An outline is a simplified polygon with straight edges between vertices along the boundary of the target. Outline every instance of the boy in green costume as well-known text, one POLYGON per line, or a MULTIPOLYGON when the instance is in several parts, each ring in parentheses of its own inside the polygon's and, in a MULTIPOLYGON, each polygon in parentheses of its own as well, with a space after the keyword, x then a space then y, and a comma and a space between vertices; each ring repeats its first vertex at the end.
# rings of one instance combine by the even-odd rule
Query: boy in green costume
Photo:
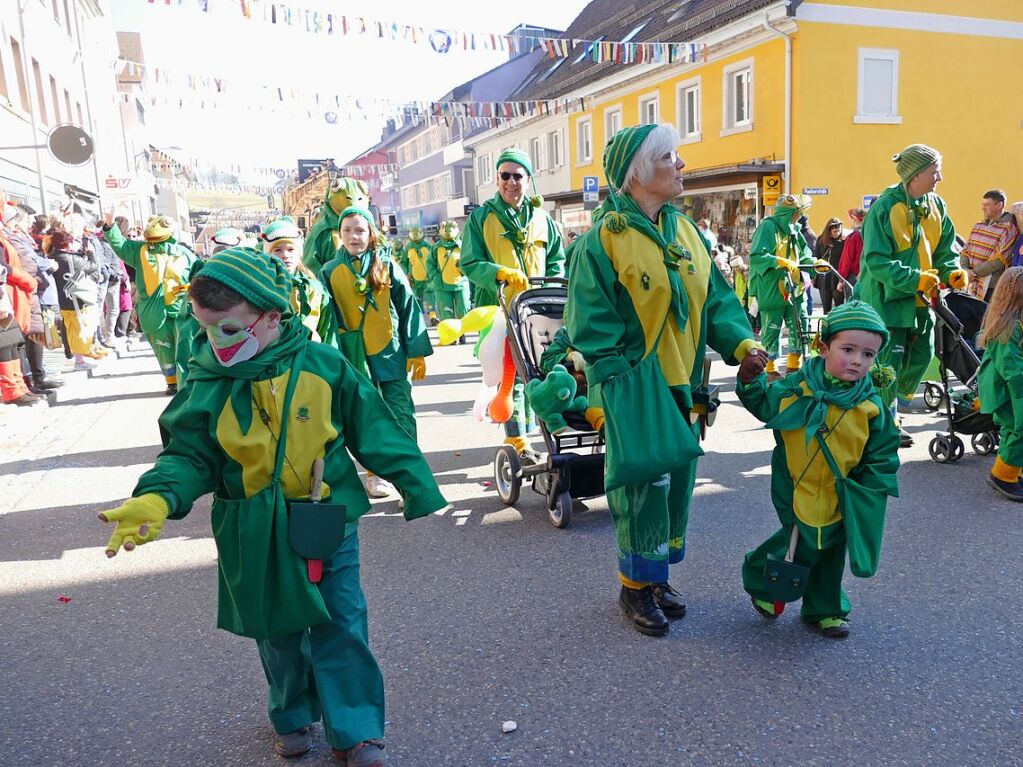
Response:
POLYGON ((799 370, 804 352, 802 338, 808 324, 804 279, 799 267, 815 263, 811 251, 804 239, 797 221, 810 207, 811 201, 808 196, 783 195, 778 201, 773 215, 764 218, 755 232, 750 250, 750 275, 749 294, 756 298, 761 320, 761 339, 770 359, 767 369, 768 376, 772 381, 780 376, 775 367, 780 351, 782 326, 788 328, 788 344, 787 373, 799 370))
MULTIPOLYGON (((887 188, 870 207, 862 228, 863 248, 860 278, 856 284, 855 295, 875 308, 892 335, 881 355, 880 362, 896 371, 895 381, 880 391, 883 401, 890 406, 897 399, 906 407, 911 402, 933 357, 933 322, 930 311, 918 293, 931 296, 942 282, 955 289, 965 288, 968 282, 967 273, 959 268, 954 226, 948 215, 945 201, 933 191, 940 179, 942 158, 936 149, 915 143, 893 157, 901 181, 887 188)), ((902 431, 902 446, 912 445, 911 437, 902 431)))
POLYGON ((195 315, 205 331, 194 338, 192 379, 159 418, 165 446, 152 469, 143 474, 130 499, 118 508, 99 514, 102 521, 117 523, 106 549, 108 557, 159 538, 164 520, 184 518, 199 497, 215 491, 212 521, 217 544, 220 587, 218 626, 237 634, 255 638, 269 686, 269 713, 279 754, 295 757, 311 748, 310 724, 322 718, 328 742, 348 764, 383 764, 384 692, 382 676, 368 644, 366 606, 359 582, 357 520, 371 508, 351 457, 394 480, 406 496, 405 518, 424 517, 446 505, 415 442, 399 427, 371 384, 346 364, 337 349, 311 341, 309 333, 290 309, 291 280, 280 261, 251 248, 229 248, 205 262, 190 286, 195 315), (295 519, 288 520, 292 499, 309 498, 314 462, 323 463, 323 497, 340 516, 344 540, 331 556, 324 558, 322 580, 312 583, 304 560, 288 545, 295 519))
MULTIPOLYGON (((514 297, 528 288, 528 277, 563 277, 565 255, 560 233, 554 221, 542 207, 543 198, 535 192, 535 184, 529 155, 519 149, 508 149, 500 154, 496 164, 498 192, 470 214, 462 244, 461 270, 476 287, 474 302, 476 306, 498 305, 499 283, 507 283, 505 295, 509 303, 514 297), (527 177, 533 185, 534 196, 527 198, 525 194, 525 181, 527 177)), ((529 413, 523 394, 523 383, 517 379, 513 388, 513 405, 511 418, 505 422, 506 444, 514 445, 516 451, 531 461, 537 460, 526 439, 529 413)))
POLYGON ((176 395, 180 376, 184 375, 189 361, 178 357, 179 314, 186 311, 188 276, 197 256, 190 250, 175 240, 172 222, 164 216, 152 216, 144 229, 144 241, 127 240, 115 224, 113 210, 105 212, 103 228, 104 237, 121 260, 135 270, 138 295, 138 316, 140 325, 154 351, 167 385, 166 395, 176 395))
MULTIPOLYGON (((682 192, 682 161, 675 152, 680 139, 671 125, 647 125, 620 130, 608 143, 604 152, 604 171, 609 183, 611 208, 574 247, 565 324, 570 343, 585 359, 590 404, 608 411, 601 388, 631 372, 649 355, 655 355, 694 444, 700 429, 693 416, 693 390, 702 384, 708 346, 718 352, 727 364, 740 364, 753 374, 763 370, 767 358, 757 347, 740 303, 713 261, 706 243, 693 221, 668 203, 682 192)), ((684 559, 689 512, 696 474, 696 459, 672 473, 612 490, 607 496, 616 531, 620 605, 640 633, 661 637, 668 632, 668 618, 682 618, 686 609, 677 591, 668 584, 669 566, 684 559)), ((659 435, 654 431, 636 437, 657 440, 659 435)), ((635 402, 637 424, 644 403, 635 402)))
POLYGON ((339 213, 352 206, 367 208, 369 204, 369 192, 365 182, 348 177, 339 177, 332 180, 325 191, 324 201, 316 218, 309 230, 304 243, 302 259, 303 264, 315 274, 319 272, 323 265, 335 257, 340 244, 340 238, 338 230, 340 224, 339 213))
MULTIPOLYGON (((438 320, 453 319, 461 319, 472 308, 469 302, 469 282, 460 268, 461 250, 461 242, 458 224, 453 221, 444 221, 439 228, 440 238, 434 245, 427 263, 427 270, 437 306, 438 320)), ((458 341, 462 344, 466 343, 464 335, 458 341)))
POLYGON ((890 412, 874 388, 870 373, 880 350, 888 339, 888 331, 878 313, 862 301, 852 301, 835 308, 821 322, 819 356, 810 358, 799 373, 769 385, 764 375, 753 377, 740 372, 737 394, 746 408, 775 432, 776 447, 772 457, 772 497, 782 528, 755 550, 747 553, 742 570, 743 583, 758 613, 771 620, 784 610, 784 602, 773 602, 766 588, 765 569, 769 555, 782 560, 789 551, 792 536, 798 536, 793 562, 810 568, 801 609, 802 621, 816 625, 826 637, 844 638, 849 632, 847 619, 851 606, 841 586, 848 547, 854 574, 869 578, 878 561, 887 497, 897 495, 898 433, 890 412), (848 500, 842 502, 835 469, 859 485, 853 510, 848 500))
POLYGON ((414 294, 420 305, 426 319, 430 318, 431 314, 435 314, 435 302, 428 271, 428 262, 431 256, 432 248, 429 242, 425 240, 423 230, 419 227, 411 227, 409 237, 409 242, 402 251, 401 264, 410 284, 414 294))

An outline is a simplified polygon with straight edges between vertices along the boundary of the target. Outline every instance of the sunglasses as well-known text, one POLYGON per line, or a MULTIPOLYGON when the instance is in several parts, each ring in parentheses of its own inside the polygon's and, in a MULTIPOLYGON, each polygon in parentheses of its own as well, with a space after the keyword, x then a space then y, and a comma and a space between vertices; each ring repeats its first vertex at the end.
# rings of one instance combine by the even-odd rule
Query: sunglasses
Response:
POLYGON ((520 181, 524 178, 523 174, 518 173, 504 172, 500 172, 500 178, 504 181, 508 181, 512 179, 516 181, 520 181))

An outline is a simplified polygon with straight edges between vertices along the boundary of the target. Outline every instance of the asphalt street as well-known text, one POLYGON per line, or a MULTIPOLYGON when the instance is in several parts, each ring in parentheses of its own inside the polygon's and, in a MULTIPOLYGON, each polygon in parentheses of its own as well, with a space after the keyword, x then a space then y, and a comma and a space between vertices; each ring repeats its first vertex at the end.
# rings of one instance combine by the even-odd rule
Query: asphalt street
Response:
MULTIPOLYGON (((387 750, 392 767, 519 765, 706 765, 1023 765, 1022 509, 996 496, 983 482, 994 458, 971 453, 954 465, 936 465, 927 455, 927 442, 941 422, 931 413, 906 417, 917 444, 902 453, 901 496, 890 504, 881 569, 870 581, 846 577, 854 608, 850 638, 832 642, 800 624, 795 606, 769 625, 752 610, 738 576, 743 554, 777 528, 769 495, 771 438, 734 397, 734 370, 717 363, 714 378, 724 389, 722 409, 701 458, 686 562, 673 568, 672 582, 685 596, 690 612, 663 640, 637 635, 618 610, 612 522, 603 498, 580 504, 568 529, 552 527, 540 496, 527 489, 514 509, 502 506, 492 486, 492 461, 500 427, 476 422, 470 412, 480 381, 470 346, 439 349, 429 360, 429 378, 415 387, 421 445, 452 508, 409 524, 392 501, 378 502, 361 524, 362 577, 370 608, 371 641, 386 678, 388 704, 387 750), (507 720, 518 723, 514 733, 501 733, 507 720)), ((118 505, 159 452, 157 417, 167 401, 148 346, 140 345, 89 373, 71 373, 55 407, 0 411, 0 765, 282 765, 270 747, 262 669, 253 642, 215 629, 216 567, 206 497, 184 521, 167 523, 162 540, 107 561, 102 552, 109 530, 95 518, 98 511, 118 505)), ((319 729, 314 749, 299 765, 333 763, 319 729)))

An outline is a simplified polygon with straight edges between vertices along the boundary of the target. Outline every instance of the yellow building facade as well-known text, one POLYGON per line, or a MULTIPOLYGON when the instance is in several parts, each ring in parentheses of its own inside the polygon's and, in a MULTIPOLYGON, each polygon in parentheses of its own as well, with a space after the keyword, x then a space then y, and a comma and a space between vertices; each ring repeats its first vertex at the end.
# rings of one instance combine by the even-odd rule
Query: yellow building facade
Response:
POLYGON ((979 0, 966 4, 952 0, 817 0, 745 18, 714 32, 708 41, 706 59, 682 66, 661 67, 612 83, 613 74, 591 84, 588 110, 571 115, 568 132, 573 189, 582 190, 584 176, 596 176, 606 185, 600 165, 604 143, 616 127, 656 120, 676 124, 684 138, 679 150, 687 165, 687 194, 681 202, 690 214, 707 216, 715 230, 722 229, 740 246, 765 211, 764 189, 780 176, 783 188, 814 195, 811 223, 818 231, 831 216, 845 219, 848 208, 859 207, 897 180, 891 155, 915 141, 933 145, 944 154, 944 180, 937 189, 948 202, 958 229, 967 231, 979 217, 980 197, 989 188, 1003 188, 1011 200, 1023 199, 1023 93, 1012 72, 1023 59, 1023 4, 979 0), (786 86, 786 64, 791 65, 791 86, 786 86))

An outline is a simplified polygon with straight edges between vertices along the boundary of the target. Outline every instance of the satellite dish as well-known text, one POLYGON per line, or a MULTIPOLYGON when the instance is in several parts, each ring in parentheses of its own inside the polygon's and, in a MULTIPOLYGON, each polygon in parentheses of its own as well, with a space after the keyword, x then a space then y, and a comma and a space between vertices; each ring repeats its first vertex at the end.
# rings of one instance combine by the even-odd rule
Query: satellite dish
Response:
POLYGON ((80 127, 72 124, 61 124, 54 128, 48 136, 46 145, 52 155, 61 163, 71 166, 83 165, 93 158, 95 149, 92 137, 80 127))

